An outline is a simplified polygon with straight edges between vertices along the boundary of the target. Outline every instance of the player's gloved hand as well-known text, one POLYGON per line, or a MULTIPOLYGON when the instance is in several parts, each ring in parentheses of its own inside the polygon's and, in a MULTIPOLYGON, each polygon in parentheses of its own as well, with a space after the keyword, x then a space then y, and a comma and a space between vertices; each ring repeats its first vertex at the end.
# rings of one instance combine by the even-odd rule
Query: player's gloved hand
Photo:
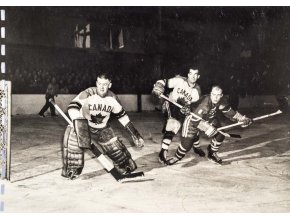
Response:
POLYGON ((242 117, 244 118, 239 121, 244 123, 240 126, 244 127, 247 127, 253 123, 252 119, 249 118, 245 116, 242 117))
POLYGON ((244 123, 240 126, 245 127, 246 127, 253 123, 252 119, 249 118, 244 115, 243 115, 238 112, 237 111, 233 118, 239 122, 243 122, 244 123))
POLYGON ((212 137, 218 132, 216 128, 208 123, 207 121, 201 120, 198 125, 197 128, 205 132, 205 133, 208 137, 212 137))
POLYGON ((143 138, 141 137, 137 138, 136 136, 132 136, 133 141, 136 147, 139 148, 143 148, 145 144, 143 138))
POLYGON ((210 125, 210 126, 205 132, 205 134, 209 137, 213 137, 216 133, 217 135, 217 131, 218 132, 216 128, 210 125))
POLYGON ((156 85, 155 83, 152 91, 152 94, 158 97, 159 99, 160 97, 164 92, 165 91, 164 84, 160 82, 156 82, 156 85))
POLYGON ((138 131, 134 126, 132 122, 129 122, 125 127, 126 129, 130 134, 133 140, 134 144, 137 148, 143 148, 144 146, 144 140, 143 138, 138 131))
POLYGON ((190 105, 184 105, 180 110, 180 112, 186 116, 190 115, 191 109, 190 110, 190 105))

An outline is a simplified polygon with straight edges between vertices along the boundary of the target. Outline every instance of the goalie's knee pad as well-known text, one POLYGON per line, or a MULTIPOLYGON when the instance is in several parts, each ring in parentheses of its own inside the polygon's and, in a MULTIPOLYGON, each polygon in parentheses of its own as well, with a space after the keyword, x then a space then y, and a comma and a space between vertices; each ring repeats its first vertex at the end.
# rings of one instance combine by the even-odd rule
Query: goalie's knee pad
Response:
POLYGON ((130 153, 129 152, 123 143, 116 137, 114 138, 113 138, 108 142, 104 144, 100 144, 102 147, 105 153, 113 162, 117 170, 118 170, 122 173, 132 172, 133 171, 137 168, 136 164, 133 160, 130 153))
POLYGON ((107 127, 100 130, 97 130, 97 131, 93 136, 97 142, 98 143, 102 145, 104 144, 104 145, 109 143, 113 138, 116 138, 116 136, 112 128, 111 127, 107 127))
POLYGON ((170 131, 174 133, 175 135, 178 132, 181 126, 181 123, 177 120, 171 117, 167 120, 167 121, 165 129, 166 131, 170 132, 170 131))
POLYGON ((62 176, 72 178, 72 180, 75 176, 80 175, 83 169, 84 165, 84 150, 79 147, 77 137, 75 133, 73 128, 69 126, 67 126, 64 136, 63 143, 62 153, 63 167, 62 172, 62 176))

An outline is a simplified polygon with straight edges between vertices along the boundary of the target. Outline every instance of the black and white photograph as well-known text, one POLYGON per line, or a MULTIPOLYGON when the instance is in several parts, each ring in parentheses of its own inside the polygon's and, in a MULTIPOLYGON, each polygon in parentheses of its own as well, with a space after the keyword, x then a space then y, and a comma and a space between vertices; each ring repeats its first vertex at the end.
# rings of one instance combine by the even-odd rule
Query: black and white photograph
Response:
POLYGON ((0 6, 1 51, 0 96, 1 144, 0 149, 0 213, 261 213, 290 213, 290 11, 290 6, 207 5, 203 6, 176 5, 111 5, 101 6, 0 6))

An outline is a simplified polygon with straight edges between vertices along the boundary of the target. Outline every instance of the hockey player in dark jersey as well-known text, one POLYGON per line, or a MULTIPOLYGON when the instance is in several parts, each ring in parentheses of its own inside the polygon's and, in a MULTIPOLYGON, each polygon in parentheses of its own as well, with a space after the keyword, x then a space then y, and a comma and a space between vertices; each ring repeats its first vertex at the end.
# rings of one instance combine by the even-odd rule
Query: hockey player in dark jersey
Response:
MULTIPOLYGON (((223 95, 223 92, 220 86, 213 86, 210 95, 207 95, 201 98, 197 107, 193 112, 199 116, 203 118, 203 120, 196 120, 195 122, 193 118, 188 127, 188 132, 192 132, 196 127, 200 130, 205 132, 208 137, 212 137, 210 144, 207 149, 208 151, 208 159, 218 164, 222 164, 222 160, 217 154, 220 147, 225 137, 217 131, 217 128, 221 126, 219 119, 218 121, 217 113, 220 111, 226 117, 232 121, 241 122, 245 123, 241 127, 248 127, 252 122, 252 120, 244 115, 240 114, 239 112, 232 109, 229 104, 227 100, 223 95)), ((190 140, 183 140, 180 147, 184 149, 178 150, 173 158, 169 159, 167 163, 171 165, 175 163, 184 157, 186 153, 190 150, 191 146, 188 142, 190 140)), ((194 131, 191 137, 195 137, 196 133, 194 131)))
POLYGON ((83 91, 72 100, 68 107, 68 113, 75 127, 68 126, 65 134, 63 154, 63 167, 62 176, 67 177, 72 172, 79 176, 84 166, 84 149, 90 149, 94 154, 95 147, 96 145, 112 160, 115 167, 121 174, 125 174, 133 172, 137 167, 128 150, 115 134, 108 121, 112 113, 118 118, 118 120, 131 135, 136 146, 142 148, 144 145, 144 141, 142 137, 136 129, 126 113, 117 97, 113 92, 109 90, 112 84, 109 74, 102 73, 97 78, 96 87, 91 87, 83 91))
MULTIPOLYGON (((177 76, 166 80, 167 79, 157 81, 152 91, 152 94, 158 97, 165 92, 165 89, 170 89, 172 90, 169 95, 169 99, 173 101, 178 103, 183 106, 182 110, 190 110, 191 106, 200 99, 201 91, 199 86, 196 82, 200 76, 198 69, 190 69, 186 77, 177 76)), ((165 104, 167 107, 167 121, 165 126, 165 130, 159 155, 159 162, 166 164, 167 160, 166 158, 169 146, 173 138, 177 133, 181 127, 187 126, 190 121, 190 118, 181 113, 180 109, 173 105, 169 104, 166 101, 165 104)), ((201 149, 199 143, 199 137, 197 136, 193 142, 194 146, 194 152, 201 156, 205 156, 205 153, 201 149)), ((184 133, 182 129, 182 134, 184 133)))

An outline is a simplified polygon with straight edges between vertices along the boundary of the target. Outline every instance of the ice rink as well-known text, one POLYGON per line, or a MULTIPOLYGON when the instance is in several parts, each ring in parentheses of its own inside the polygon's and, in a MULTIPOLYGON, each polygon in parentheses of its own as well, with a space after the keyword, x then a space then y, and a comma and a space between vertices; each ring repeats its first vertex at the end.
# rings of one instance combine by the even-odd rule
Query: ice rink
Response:
MULTIPOLYGON (((35 115, 21 115, 12 117, 12 135, 11 139, 12 153, 12 161, 11 182, 1 181, 5 188, 5 192, 2 196, 4 203, 4 212, 150 212, 286 212, 290 213, 290 125, 289 114, 284 114, 258 121, 247 128, 236 127, 227 132, 241 134, 242 139, 227 138, 220 151, 220 155, 226 164, 220 167, 204 158, 197 157, 191 150, 182 161, 172 166, 163 166, 158 161, 158 156, 162 135, 163 115, 159 112, 128 113, 136 127, 144 137, 146 145, 141 151, 132 147, 127 134, 117 122, 113 122, 113 126, 116 132, 127 146, 138 166, 138 171, 143 171, 145 176, 142 180, 123 183, 116 182, 112 176, 104 170, 96 158, 91 154, 85 153, 85 167, 80 177, 75 180, 69 180, 61 177, 61 143, 66 124, 65 120, 61 116, 54 118, 49 116, 42 118, 35 115)), ((274 108, 239 110, 253 118, 253 117, 275 112, 274 108)), ((176 136, 170 148, 169 156, 173 155, 180 141, 180 136, 176 136)), ((207 138, 202 135, 201 146, 205 151, 209 142, 207 138)))

